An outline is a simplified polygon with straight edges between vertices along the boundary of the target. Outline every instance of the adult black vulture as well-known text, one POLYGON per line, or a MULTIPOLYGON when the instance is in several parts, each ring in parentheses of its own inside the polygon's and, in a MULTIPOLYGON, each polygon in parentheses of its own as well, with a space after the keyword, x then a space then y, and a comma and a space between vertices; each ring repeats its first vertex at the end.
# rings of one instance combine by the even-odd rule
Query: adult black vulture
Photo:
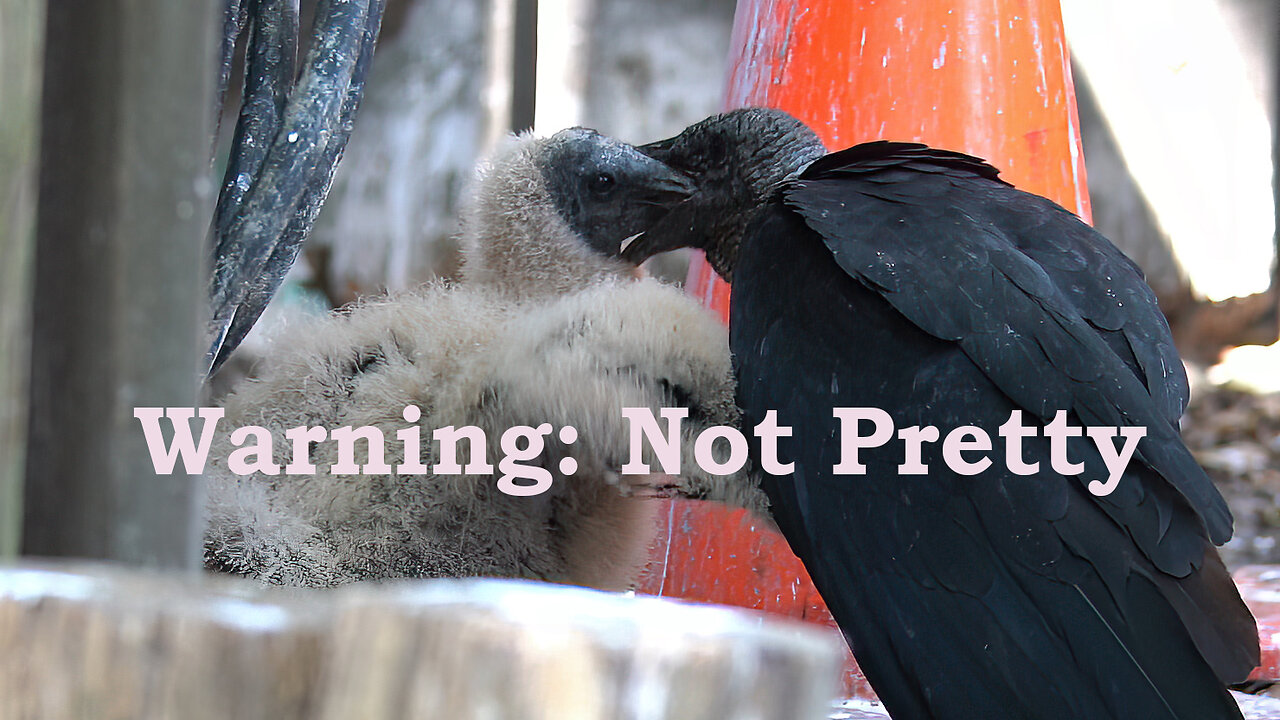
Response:
POLYGON ((692 437, 707 427, 737 422, 726 338, 719 321, 675 288, 631 277, 636 268, 617 259, 622 240, 646 229, 692 190, 686 178, 625 144, 578 127, 547 138, 515 138, 490 164, 474 190, 463 233, 464 279, 459 285, 431 284, 417 291, 363 303, 278 336, 256 377, 225 400, 226 426, 213 443, 205 549, 206 566, 280 584, 324 587, 369 578, 482 575, 531 578, 622 590, 630 586, 656 528, 653 506, 619 472, 631 446, 622 407, 691 406, 695 411, 683 428, 684 492, 762 505, 745 484, 696 472, 692 437), (500 489, 510 427, 574 426, 578 438, 567 445, 550 438, 535 458, 511 464, 552 472, 550 487, 532 497, 507 494, 500 489), (338 468, 343 451, 332 430, 350 426, 382 429, 386 456, 351 473, 338 468), (478 427, 488 441, 485 452, 461 442, 459 470, 445 471, 433 430, 478 427), (310 450, 304 476, 280 473, 290 452, 289 429, 317 427, 327 430, 310 450), (263 428, 275 441, 277 457, 265 464, 232 432, 243 425, 263 428), (397 438, 416 427, 418 444, 411 448, 397 438), (573 457, 577 469, 563 471, 563 458, 573 457))
POLYGON ((1258 661, 1257 628, 1213 546, 1229 540, 1233 522, 1224 501, 1180 441, 1177 424, 1188 398, 1188 383, 1163 318, 1139 270, 1103 237, 1062 207, 1001 182, 996 169, 973 157, 910 143, 872 142, 827 155, 813 132, 783 112, 753 109, 711 117, 676 137, 641 149, 698 179, 699 192, 624 251, 632 261, 681 245, 702 248, 718 273, 732 282, 730 341, 745 427, 755 426, 772 410, 793 435, 780 441, 780 462, 795 462, 792 474, 763 476, 773 516, 823 595, 875 690, 895 718, 1177 718, 1188 720, 1241 717, 1225 685, 1243 680, 1258 661), (1109 479, 1098 445, 1088 436, 1066 438, 1067 466, 1054 459, 1049 426, 1061 409, 1071 426, 1146 427, 1135 456, 1110 494, 1094 495, 1089 483, 1109 479), (882 408, 901 433, 859 453, 866 474, 838 475, 842 427, 832 408, 882 408), (990 466, 977 465, 983 454, 924 435, 918 462, 911 463, 913 428, 974 426, 990 435, 990 466), (1031 437, 996 434, 1020 410, 1031 437))

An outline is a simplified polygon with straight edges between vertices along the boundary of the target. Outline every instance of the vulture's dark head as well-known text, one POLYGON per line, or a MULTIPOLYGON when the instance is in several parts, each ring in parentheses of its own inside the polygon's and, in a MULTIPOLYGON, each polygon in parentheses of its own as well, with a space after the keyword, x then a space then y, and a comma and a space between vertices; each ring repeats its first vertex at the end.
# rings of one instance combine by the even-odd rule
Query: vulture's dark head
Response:
POLYGON ((647 230, 694 191, 688 176, 625 143, 584 128, 570 128, 545 139, 527 136, 516 138, 483 168, 463 231, 464 273, 468 281, 493 284, 519 297, 547 296, 577 289, 598 279, 629 274, 636 268, 619 257, 624 241, 647 230))
POLYGON ((638 263, 658 253, 682 247, 704 249, 713 268, 724 278, 730 281, 741 236, 752 215, 784 181, 827 152, 814 131, 784 111, 768 108, 748 108, 713 116, 688 128, 678 136, 639 147, 640 151, 695 179, 696 192, 625 249, 623 258, 638 263))

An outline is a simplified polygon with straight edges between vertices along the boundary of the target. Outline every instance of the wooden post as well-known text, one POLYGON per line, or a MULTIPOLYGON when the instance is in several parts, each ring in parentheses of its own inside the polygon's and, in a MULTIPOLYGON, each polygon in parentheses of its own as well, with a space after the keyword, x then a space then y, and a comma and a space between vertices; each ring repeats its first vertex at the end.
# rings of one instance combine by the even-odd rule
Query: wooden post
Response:
POLYGON ((314 717, 307 712, 320 670, 326 597, 266 591, 255 583, 238 579, 152 573, 92 564, 0 567, 0 673, 0 720, 208 719, 293 720, 314 717))
POLYGON ((745 613, 531 582, 490 580, 430 580, 352 586, 335 590, 265 589, 246 579, 178 576, 90 565, 27 565, 0 569, 0 710, 0 720, 223 718, 287 720, 342 718, 385 720, 412 718, 558 720, 715 720, 750 717, 760 720, 820 720, 828 715, 838 672, 836 645, 813 629, 745 613))
POLYGON ((533 127, 536 105, 536 76, 538 0, 515 0, 512 45, 512 90, 510 130, 516 133, 525 132, 533 127))
POLYGON ((0 0, 0 93, 0 558, 16 555, 20 533, 23 461, 26 441, 27 384, 30 353, 30 278, 36 195, 36 165, 39 131, 39 84, 43 39, 44 3, 27 0, 0 0))
POLYGON ((804 627, 764 623, 752 615, 647 598, 631 598, 590 590, 523 581, 468 580, 415 583, 344 591, 326 648, 327 662, 316 703, 322 720, 358 717, 379 720, 406 718, 525 718, 532 720, 639 718, 696 720, 747 717, 763 720, 816 720, 825 717, 837 686, 837 644, 804 627))
POLYGON ((211 214, 214 187, 207 158, 217 69, 215 30, 222 25, 217 3, 175 3, 168 0, 115 1, 95 3, 48 3, 42 128, 40 194, 38 202, 28 457, 22 552, 26 554, 109 558, 156 566, 198 566, 197 486, 180 465, 172 476, 155 475, 133 407, 195 405, 206 280, 204 240, 211 214))

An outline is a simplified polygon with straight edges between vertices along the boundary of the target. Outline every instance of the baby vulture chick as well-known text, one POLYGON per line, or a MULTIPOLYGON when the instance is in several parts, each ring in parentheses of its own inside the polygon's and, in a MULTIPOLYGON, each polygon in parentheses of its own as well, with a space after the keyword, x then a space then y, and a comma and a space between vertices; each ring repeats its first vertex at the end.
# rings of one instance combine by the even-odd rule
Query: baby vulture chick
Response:
MULTIPOLYGON (((690 407, 681 434, 685 478, 674 481, 682 494, 728 496, 747 506, 760 506, 759 496, 740 478, 703 475, 692 458, 693 436, 707 427, 737 422, 725 332, 719 322, 678 291, 649 280, 633 280, 634 267, 617 259, 619 248, 689 194, 686 178, 622 143, 580 128, 543 139, 520 137, 503 150, 483 173, 464 224, 465 272, 461 285, 431 284, 413 293, 363 303, 280 337, 259 376, 227 399, 224 430, 252 424, 271 431, 278 461, 292 455, 289 428, 369 426, 383 430, 387 472, 335 475, 338 445, 331 436, 311 446, 314 475, 234 475, 227 466, 234 444, 228 431, 215 439, 205 550, 206 566, 281 584, 321 587, 375 578, 486 575, 530 578, 616 589, 630 585, 654 531, 653 507, 618 470, 630 459, 630 433, 622 407, 690 407), (534 464, 552 471, 551 487, 536 496, 513 496, 498 489, 505 430, 544 424, 575 427, 577 439, 562 443, 553 436, 534 464), (394 473, 407 458, 396 433, 420 427, 420 461, 430 469, 441 461, 441 444, 431 442, 433 429, 479 427, 488 442, 485 452, 469 452, 463 440, 457 457, 467 474, 394 473), (577 469, 560 472, 565 457, 573 457, 577 469)), ((357 443, 357 462, 364 462, 365 443, 357 443)))
POLYGON ((657 223, 670 209, 689 197, 693 186, 686 176, 639 152, 636 148, 585 128, 571 128, 546 139, 515 138, 482 169, 482 176, 463 221, 463 282, 485 286, 505 296, 521 300, 549 298, 586 287, 603 279, 633 276, 637 267, 618 258, 623 243, 657 223))

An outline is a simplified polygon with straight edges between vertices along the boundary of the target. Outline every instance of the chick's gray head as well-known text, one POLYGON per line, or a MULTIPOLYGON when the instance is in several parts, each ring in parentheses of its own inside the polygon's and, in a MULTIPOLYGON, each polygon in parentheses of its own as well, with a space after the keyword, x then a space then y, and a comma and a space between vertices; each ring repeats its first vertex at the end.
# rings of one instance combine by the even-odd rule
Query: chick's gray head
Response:
POLYGON ((692 181, 660 161, 641 153, 637 148, 585 128, 572 128, 555 134, 547 144, 541 169, 543 178, 560 213, 587 245, 606 256, 617 256, 624 240, 642 232, 659 220, 673 205, 689 197, 692 191, 692 181))
POLYGON ((754 212, 767 201, 781 184, 827 152, 821 141, 811 129, 786 112, 769 108, 747 108, 716 115, 693 125, 675 137, 642 146, 638 150, 695 179, 696 192, 626 248, 622 258, 638 263, 658 253, 682 247, 692 247, 704 250, 711 265, 724 278, 730 281, 741 236, 754 212))
POLYGON ((631 274, 636 267, 620 258, 623 242, 645 231, 693 192, 690 178, 632 146, 585 128, 570 128, 545 139, 525 135, 515 139, 484 168, 463 230, 464 274, 468 281, 489 283, 521 298, 554 295, 583 287, 601 279, 631 274))

